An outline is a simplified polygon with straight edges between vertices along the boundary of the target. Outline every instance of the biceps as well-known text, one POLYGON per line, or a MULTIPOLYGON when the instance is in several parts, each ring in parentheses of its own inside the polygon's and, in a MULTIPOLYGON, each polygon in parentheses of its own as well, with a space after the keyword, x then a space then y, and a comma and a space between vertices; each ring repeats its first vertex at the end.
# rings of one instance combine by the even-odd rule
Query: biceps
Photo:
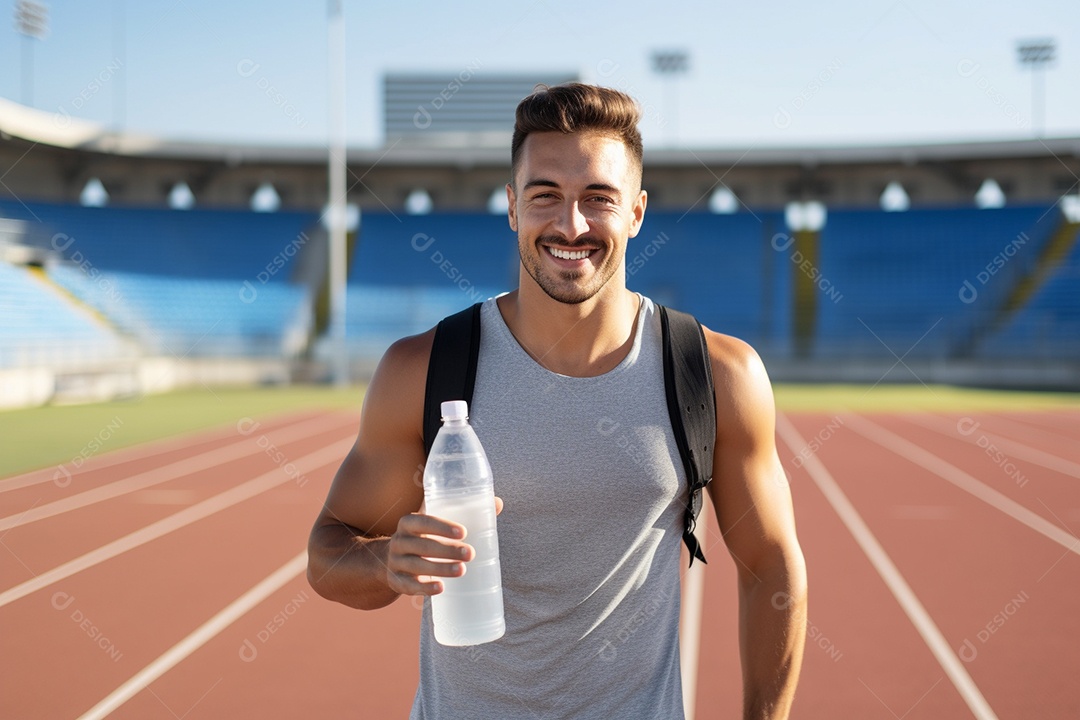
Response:
POLYGON ((401 517, 419 509, 423 498, 422 476, 423 470, 422 454, 403 448, 382 448, 377 453, 355 448, 346 458, 336 474, 323 511, 323 521, 344 523, 367 535, 389 535, 394 532, 401 517))
POLYGON ((792 501, 786 477, 774 449, 721 462, 721 468, 711 493, 720 527, 729 550, 739 564, 753 569, 777 553, 782 553, 794 537, 794 522, 792 501))

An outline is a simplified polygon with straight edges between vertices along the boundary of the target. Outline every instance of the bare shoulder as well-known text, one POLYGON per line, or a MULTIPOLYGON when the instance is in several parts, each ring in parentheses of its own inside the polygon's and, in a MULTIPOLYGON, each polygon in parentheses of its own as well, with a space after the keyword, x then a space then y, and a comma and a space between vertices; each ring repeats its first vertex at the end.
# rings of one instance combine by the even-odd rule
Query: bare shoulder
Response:
POLYGON ((388 535, 392 533, 399 518, 419 508, 423 498, 422 484, 419 480, 424 461, 423 432, 423 409, 428 361, 434 335, 432 331, 398 340, 383 355, 365 394, 358 434, 354 445, 335 476, 320 523, 341 522, 369 535, 388 535))
POLYGON ((718 427, 730 421, 753 424, 764 423, 768 425, 767 432, 772 435, 775 411, 772 388, 764 363, 754 348, 742 339, 705 329, 716 393, 718 427))
POLYGON ((407 337, 394 342, 383 355, 369 385, 364 399, 357 448, 367 447, 373 451, 389 442, 396 446, 413 441, 422 444, 423 430, 423 406, 430 353, 434 338, 434 328, 422 334, 407 337))
POLYGON ((390 411, 394 416, 403 415, 403 420, 412 415, 421 418, 428 363, 434 338, 434 328, 422 334, 406 337, 394 342, 383 355, 370 382, 364 401, 365 412, 373 405, 380 405, 380 411, 390 411))

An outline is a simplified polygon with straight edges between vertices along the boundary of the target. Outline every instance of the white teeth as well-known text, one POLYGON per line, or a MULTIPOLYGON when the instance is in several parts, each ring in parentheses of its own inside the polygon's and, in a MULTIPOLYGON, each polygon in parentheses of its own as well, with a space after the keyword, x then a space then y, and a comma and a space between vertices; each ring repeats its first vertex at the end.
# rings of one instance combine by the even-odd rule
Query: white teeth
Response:
POLYGON ((554 256, 561 259, 572 260, 578 260, 583 259, 589 256, 592 250, 566 251, 549 247, 548 250, 554 256))

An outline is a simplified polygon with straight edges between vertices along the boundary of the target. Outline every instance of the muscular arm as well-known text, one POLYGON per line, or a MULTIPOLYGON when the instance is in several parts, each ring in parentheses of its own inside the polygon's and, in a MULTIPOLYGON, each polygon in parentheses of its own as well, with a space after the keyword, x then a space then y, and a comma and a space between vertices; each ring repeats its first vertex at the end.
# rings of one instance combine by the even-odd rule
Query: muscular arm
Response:
POLYGON ((365 395, 357 440, 339 469, 309 539, 308 580, 314 590, 328 599, 361 609, 375 609, 389 604, 401 594, 434 594, 442 590, 441 582, 424 576, 450 576, 462 574, 461 564, 434 563, 424 558, 471 559, 472 548, 454 538, 461 538, 461 527, 417 512, 423 500, 422 473, 424 454, 422 438, 423 401, 427 366, 433 332, 395 342, 381 361, 365 395))
POLYGON ((744 718, 748 720, 788 718, 800 670, 805 636, 807 585, 804 561, 796 535, 791 497, 775 447, 775 413, 773 395, 765 369, 754 350, 738 339, 706 331, 712 360, 717 404, 717 435, 713 482, 708 486, 721 532, 738 569, 740 644, 744 691, 744 718))

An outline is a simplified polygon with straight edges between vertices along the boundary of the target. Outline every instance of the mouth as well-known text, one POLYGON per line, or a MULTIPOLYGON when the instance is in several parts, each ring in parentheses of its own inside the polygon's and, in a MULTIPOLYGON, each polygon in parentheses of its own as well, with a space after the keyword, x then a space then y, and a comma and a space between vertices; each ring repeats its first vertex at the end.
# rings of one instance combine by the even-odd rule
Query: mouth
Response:
POLYGON ((544 246, 549 254, 560 260, 575 261, 583 260, 589 257, 595 250, 591 248, 587 248, 578 250, 567 250, 549 246, 544 246))
POLYGON ((564 244, 560 239, 552 238, 542 238, 538 243, 551 262, 562 269, 581 271, 589 264, 595 262, 604 249, 594 244, 583 244, 580 239, 578 243, 572 245, 564 244))

